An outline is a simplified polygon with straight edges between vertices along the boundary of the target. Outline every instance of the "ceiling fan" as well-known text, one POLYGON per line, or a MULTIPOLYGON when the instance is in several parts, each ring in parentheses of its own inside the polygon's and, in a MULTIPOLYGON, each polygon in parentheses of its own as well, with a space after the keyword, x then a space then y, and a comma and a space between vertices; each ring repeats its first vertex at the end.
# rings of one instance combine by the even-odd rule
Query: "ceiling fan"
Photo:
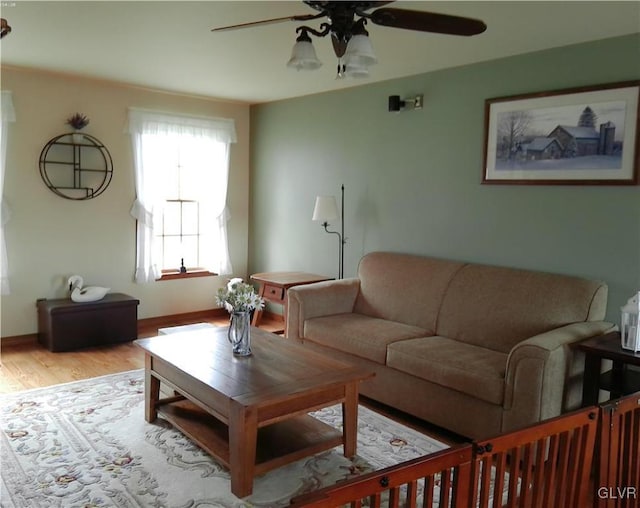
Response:
POLYGON ((359 77, 368 76, 368 67, 378 62, 364 26, 368 23, 395 28, 452 35, 470 36, 482 33, 487 28, 484 22, 476 19, 422 11, 387 7, 393 1, 334 1, 302 0, 305 4, 319 12, 311 14, 294 15, 214 28, 214 32, 247 28, 287 21, 304 22, 327 18, 317 29, 302 25, 296 28, 297 37, 288 66, 300 70, 311 70, 319 68, 322 64, 317 58, 309 34, 319 37, 330 35, 335 54, 338 59, 338 77, 348 76, 359 77))
POLYGON ((0 38, 3 38, 11 32, 11 28, 8 24, 7 20, 3 18, 0 18, 0 38))

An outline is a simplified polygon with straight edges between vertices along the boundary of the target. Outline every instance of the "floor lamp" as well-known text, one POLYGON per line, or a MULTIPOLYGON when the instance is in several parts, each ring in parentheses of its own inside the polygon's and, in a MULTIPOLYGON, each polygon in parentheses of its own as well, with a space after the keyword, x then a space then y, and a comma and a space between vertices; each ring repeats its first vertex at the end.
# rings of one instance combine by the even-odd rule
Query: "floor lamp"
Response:
POLYGON ((337 235, 339 243, 339 259, 338 278, 342 279, 344 275, 344 245, 346 241, 344 234, 344 184, 341 187, 341 211, 339 214, 336 200, 334 196, 317 196, 312 219, 314 221, 320 221, 326 232, 337 235), (329 221, 333 220, 339 218, 341 219, 341 232, 328 230, 329 221))

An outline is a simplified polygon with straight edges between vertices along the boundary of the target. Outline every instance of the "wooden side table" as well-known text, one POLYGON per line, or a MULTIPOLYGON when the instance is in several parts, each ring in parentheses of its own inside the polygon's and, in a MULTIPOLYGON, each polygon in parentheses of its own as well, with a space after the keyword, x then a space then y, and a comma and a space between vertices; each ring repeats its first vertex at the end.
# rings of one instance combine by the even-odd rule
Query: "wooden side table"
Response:
POLYGON ((598 403, 599 390, 609 391, 612 399, 633 393, 640 390, 640 372, 626 368, 630 365, 640 366, 640 354, 622 348, 620 333, 616 331, 600 336, 594 337, 575 344, 575 349, 585 352, 585 366, 583 384, 583 396, 582 403, 583 407, 593 405, 598 403), (606 372, 601 373, 603 360, 611 360, 613 364, 612 369, 606 372))
MULTIPOLYGON (((251 275, 251 279, 259 283, 259 295, 266 300, 283 306, 283 313, 285 324, 287 319, 287 292, 290 287, 331 280, 332 278, 317 274, 302 272, 266 272, 251 275)), ((262 311, 255 311, 254 313, 252 325, 258 327, 262 316, 262 311)))

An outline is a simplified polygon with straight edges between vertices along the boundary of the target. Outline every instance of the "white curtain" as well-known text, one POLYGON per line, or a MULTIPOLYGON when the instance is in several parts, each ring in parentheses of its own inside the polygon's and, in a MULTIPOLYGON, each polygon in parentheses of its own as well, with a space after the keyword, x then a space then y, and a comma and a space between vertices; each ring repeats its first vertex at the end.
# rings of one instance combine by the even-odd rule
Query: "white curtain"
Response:
POLYGON ((0 144, 0 248, 0 294, 5 295, 10 293, 8 262, 5 238, 5 224, 10 220, 10 209, 4 198, 3 192, 6 161, 7 142, 9 126, 9 123, 15 122, 15 111, 13 106, 12 95, 10 91, 2 91, 0 111, 1 117, 0 144))
POLYGON ((155 227, 163 199, 163 185, 167 182, 163 177, 166 145, 159 141, 165 136, 179 136, 183 139, 205 147, 204 153, 199 149, 200 166, 206 169, 199 175, 199 199, 208 198, 203 203, 206 213, 215 219, 216 229, 205 236, 211 239, 213 254, 209 260, 205 260, 204 267, 216 273, 227 274, 232 272, 227 243, 227 225, 226 198, 228 182, 229 144, 236 142, 235 124, 233 120, 225 119, 182 116, 134 108, 130 108, 128 131, 132 135, 135 172, 136 199, 131 210, 131 215, 138 220, 137 241, 137 260, 135 280, 140 283, 153 281, 160 277, 161 271, 155 258, 155 227))

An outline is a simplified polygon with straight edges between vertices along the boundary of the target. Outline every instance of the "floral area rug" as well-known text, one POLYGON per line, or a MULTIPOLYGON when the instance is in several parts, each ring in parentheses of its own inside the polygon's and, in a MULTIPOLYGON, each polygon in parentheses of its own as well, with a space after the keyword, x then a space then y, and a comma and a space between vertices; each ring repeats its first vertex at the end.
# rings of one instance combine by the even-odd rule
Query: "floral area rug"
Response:
MULTIPOLYGON (((446 445, 363 407, 359 407, 358 455, 352 460, 344 458, 339 447, 276 469, 256 478, 252 495, 242 500, 231 494, 229 472, 161 418, 152 424, 144 421, 144 371, 137 370, 61 385, 0 396, 2 432, 0 436, 1 467, 0 506, 4 508, 59 508, 146 507, 196 508, 277 507, 287 506, 291 498, 341 480, 443 449, 446 445)), ((312 413, 316 417, 338 428, 342 425, 341 406, 334 406, 312 413)))

